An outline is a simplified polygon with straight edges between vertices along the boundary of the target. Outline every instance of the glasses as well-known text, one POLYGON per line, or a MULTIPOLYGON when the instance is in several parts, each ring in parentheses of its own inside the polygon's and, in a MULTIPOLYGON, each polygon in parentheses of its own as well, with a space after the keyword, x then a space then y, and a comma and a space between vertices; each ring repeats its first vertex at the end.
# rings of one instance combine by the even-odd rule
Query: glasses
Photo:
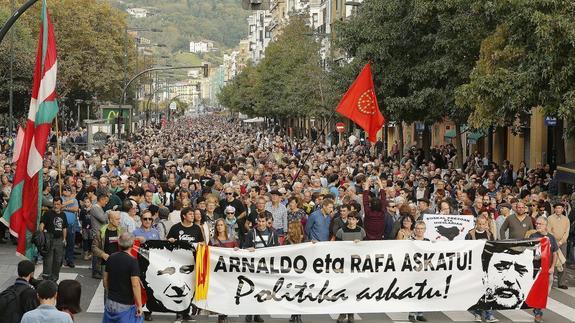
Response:
POLYGON ((233 212, 228 212, 225 214, 232 215, 236 213, 233 212))
POLYGON ((229 195, 233 195, 233 193, 231 192, 227 192, 224 194, 229 195))
POLYGON ((150 218, 142 218, 142 221, 151 221, 154 219, 150 218))
POLYGON ((268 174, 263 175, 266 177, 270 177, 272 175, 268 174))

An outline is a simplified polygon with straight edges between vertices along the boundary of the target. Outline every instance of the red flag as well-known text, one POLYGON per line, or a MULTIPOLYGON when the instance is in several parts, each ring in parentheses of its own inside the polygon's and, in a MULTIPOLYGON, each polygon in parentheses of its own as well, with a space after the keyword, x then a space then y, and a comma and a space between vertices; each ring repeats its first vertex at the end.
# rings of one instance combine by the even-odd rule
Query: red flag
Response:
POLYGON ((383 126, 385 120, 379 108, 375 93, 371 70, 371 64, 367 63, 351 86, 342 98, 336 110, 337 112, 351 120, 366 131, 371 142, 375 142, 377 133, 383 126))

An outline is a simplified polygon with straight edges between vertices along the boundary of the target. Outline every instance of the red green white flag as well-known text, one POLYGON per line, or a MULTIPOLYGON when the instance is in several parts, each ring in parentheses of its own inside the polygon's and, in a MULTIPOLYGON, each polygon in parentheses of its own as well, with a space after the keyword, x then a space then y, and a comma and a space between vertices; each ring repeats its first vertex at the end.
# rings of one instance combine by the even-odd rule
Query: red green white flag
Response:
POLYGON ((41 22, 32 92, 32 96, 22 144, 19 153, 12 191, 8 205, 0 221, 10 226, 10 232, 18 238, 17 255, 24 256, 31 260, 36 250, 30 242, 31 235, 37 228, 41 205, 42 179, 42 172, 43 158, 53 119, 57 116, 58 109, 56 94, 57 57, 54 32, 47 8, 46 0, 43 0, 41 15, 41 22))

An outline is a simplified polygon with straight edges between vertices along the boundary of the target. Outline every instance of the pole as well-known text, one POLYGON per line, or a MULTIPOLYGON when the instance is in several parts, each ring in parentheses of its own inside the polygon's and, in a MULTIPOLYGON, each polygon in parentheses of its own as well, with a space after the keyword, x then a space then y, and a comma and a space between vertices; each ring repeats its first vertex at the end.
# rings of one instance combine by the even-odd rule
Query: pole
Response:
MULTIPOLYGON (((8 126, 9 124, 9 129, 8 136, 11 136, 14 130, 13 119, 14 119, 13 110, 13 74, 14 52, 14 33, 12 33, 10 39, 10 47, 9 52, 10 56, 9 79, 9 121, 8 126)), ((15 5, 14 0, 11 0, 11 12, 14 13, 15 9, 15 5)))
POLYGON ((2 27, 0 30, 0 44, 1 44, 5 36, 10 29, 13 25, 25 11, 26 11, 34 4, 39 0, 29 0, 17 10, 13 12, 12 11, 12 15, 8 20, 2 27))
POLYGON ((55 120, 56 139, 57 139, 56 143, 56 147, 58 171, 59 195, 62 196, 62 188, 63 184, 61 174, 61 156, 60 141, 59 130, 58 119, 58 115, 56 115, 55 120))

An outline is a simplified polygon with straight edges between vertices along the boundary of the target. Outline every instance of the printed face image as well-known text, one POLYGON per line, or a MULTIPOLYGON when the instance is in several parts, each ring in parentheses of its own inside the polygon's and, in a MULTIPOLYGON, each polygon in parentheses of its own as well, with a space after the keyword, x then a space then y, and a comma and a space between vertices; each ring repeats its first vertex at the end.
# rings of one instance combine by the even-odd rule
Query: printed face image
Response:
POLYGON ((500 253, 494 253, 489 263, 487 275, 488 279, 487 286, 487 294, 491 294, 491 297, 497 305, 507 308, 517 308, 521 306, 526 298, 533 282, 533 256, 532 251, 527 250, 522 253, 515 255, 500 253))
POLYGON ((166 309, 176 312, 185 310, 189 308, 194 294, 195 279, 194 270, 194 256, 192 250, 176 249, 172 251, 165 249, 149 249, 149 260, 150 264, 146 272, 146 280, 149 288, 153 291, 153 295, 156 300, 162 303, 166 309))

